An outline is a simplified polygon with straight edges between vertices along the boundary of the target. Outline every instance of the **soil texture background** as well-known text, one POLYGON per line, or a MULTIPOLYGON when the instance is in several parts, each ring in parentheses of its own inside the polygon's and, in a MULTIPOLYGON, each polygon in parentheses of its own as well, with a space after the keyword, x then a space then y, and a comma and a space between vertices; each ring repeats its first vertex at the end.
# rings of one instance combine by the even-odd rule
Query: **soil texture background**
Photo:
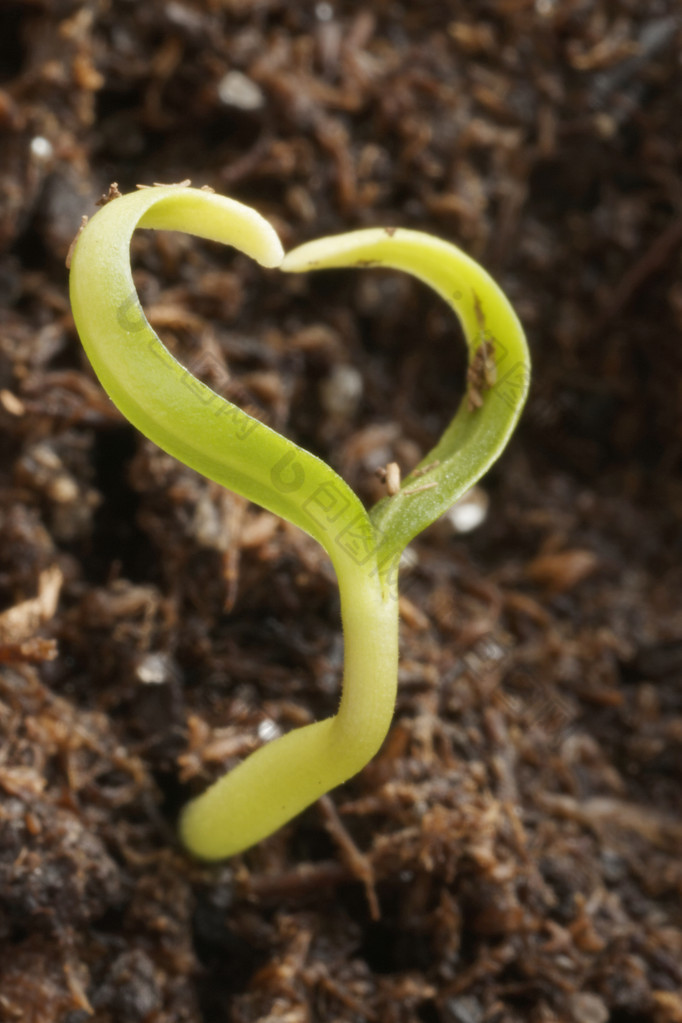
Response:
MULTIPOLYGON (((0 1020, 31 1023, 682 1023, 682 17, 677 0, 367 0, 167 0, 2 0, 0 21, 0 1020), (189 798, 269 737, 335 712, 343 659, 336 583, 325 555, 309 537, 182 467, 134 432, 106 399, 84 358, 69 311, 65 257, 79 224, 107 189, 187 179, 256 206, 277 227, 286 249, 311 237, 372 225, 413 226, 457 243, 485 265, 509 294, 527 330, 535 369, 531 395, 515 441, 476 493, 484 521, 467 534, 447 515, 412 544, 402 577, 400 686, 395 720, 381 752, 361 774, 251 851, 216 867, 193 862, 177 843, 176 816, 189 798)), ((370 504, 382 495, 376 469, 394 460, 407 470, 436 441, 463 396, 466 367, 456 321, 436 296, 400 273, 347 271, 296 279, 261 269, 239 254, 183 235, 139 231, 131 251, 138 290, 150 320, 172 351, 215 389, 327 460, 370 504)))

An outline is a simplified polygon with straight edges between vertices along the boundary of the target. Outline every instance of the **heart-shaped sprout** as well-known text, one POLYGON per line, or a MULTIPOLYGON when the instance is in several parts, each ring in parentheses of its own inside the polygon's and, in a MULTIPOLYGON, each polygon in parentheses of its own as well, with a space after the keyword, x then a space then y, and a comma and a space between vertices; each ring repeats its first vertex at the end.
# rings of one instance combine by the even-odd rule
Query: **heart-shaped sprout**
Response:
POLYGON ((397 681, 398 640, 397 563, 404 546, 473 485, 500 454, 514 427, 526 397, 530 364, 522 330, 508 300, 484 270, 455 247, 425 234, 404 229, 372 229, 309 242, 285 256, 270 224, 249 207, 210 192, 182 186, 159 186, 114 199, 87 224, 75 243, 71 265, 71 301, 77 329, 95 371, 115 404, 138 429, 169 453, 201 473, 298 525, 324 545, 339 580, 345 648, 342 696, 337 715, 290 732, 261 747, 187 806, 180 825, 185 844, 201 858, 216 859, 241 851, 271 833, 327 791, 356 774, 380 747, 392 719, 397 681), (397 490, 368 513, 350 487, 324 462, 264 425, 193 377, 167 350, 146 320, 134 287, 130 265, 129 242, 136 227, 178 230, 235 246, 264 265, 292 272, 346 266, 385 266, 406 270, 436 289, 460 317, 470 353, 467 396, 439 442, 397 490))

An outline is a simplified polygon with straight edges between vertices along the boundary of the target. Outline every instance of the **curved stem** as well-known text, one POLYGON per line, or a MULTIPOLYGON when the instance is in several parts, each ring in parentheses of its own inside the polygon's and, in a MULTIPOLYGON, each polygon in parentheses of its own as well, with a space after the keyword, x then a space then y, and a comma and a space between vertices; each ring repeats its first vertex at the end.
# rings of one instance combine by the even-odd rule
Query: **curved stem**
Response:
POLYGON ((523 329, 506 295, 484 269, 455 245, 424 233, 404 228, 370 228, 314 240, 287 252, 279 268, 288 273, 343 267, 388 267, 409 272, 435 290, 450 305, 460 321, 469 351, 468 393, 438 442, 404 480, 397 494, 382 499, 369 514, 378 539, 378 555, 381 562, 400 553, 410 541, 472 487, 499 456, 514 430, 527 395, 530 377, 530 357, 523 329))
POLYGON ((94 216, 78 239, 71 262, 70 291, 74 319, 85 350, 104 388, 121 411, 138 429, 167 452, 204 475, 298 525, 326 547, 336 567, 348 556, 344 544, 334 542, 344 528, 355 537, 359 523, 368 537, 372 532, 368 516, 358 498, 343 480, 321 460, 251 416, 199 381, 172 356, 147 321, 134 285, 130 263, 130 240, 136 227, 180 230, 236 247, 269 268, 278 266, 284 253, 273 227, 250 207, 203 190, 161 185, 114 199, 94 216))
POLYGON ((181 821, 181 834, 185 845, 198 856, 211 861, 238 853, 275 831, 329 790, 355 775, 378 750, 390 726, 395 703, 398 665, 398 606, 395 579, 382 584, 378 577, 361 571, 339 577, 344 633, 344 677, 341 704, 335 716, 292 731, 257 750, 185 808, 181 821))

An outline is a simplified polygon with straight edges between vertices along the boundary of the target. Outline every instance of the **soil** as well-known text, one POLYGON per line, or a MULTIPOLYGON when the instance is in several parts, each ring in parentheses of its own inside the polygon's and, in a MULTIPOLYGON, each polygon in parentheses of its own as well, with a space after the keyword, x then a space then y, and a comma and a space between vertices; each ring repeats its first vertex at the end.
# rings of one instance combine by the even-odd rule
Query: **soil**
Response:
MULTIPOLYGON (((682 1019, 682 280, 681 15, 677 0, 390 0, 305 3, 280 0, 4 0, 0 13, 0 872, 0 1020, 34 1023, 221 1023, 344 1021, 387 1023, 680 1023, 682 1019), (177 464, 135 433, 106 400, 81 351, 68 307, 65 256, 80 221, 114 180, 121 189, 188 178, 254 205, 276 225, 285 245, 365 225, 408 225, 453 240, 483 262, 510 295, 527 330, 535 366, 532 392, 518 435, 478 492, 486 519, 466 535, 447 516, 413 543, 402 581, 400 691, 394 723, 381 753, 362 773, 259 846, 217 867, 191 861, 176 840, 176 816, 188 798, 270 735, 335 712, 343 654, 336 583, 314 541, 177 464)), ((332 464, 369 503, 380 495, 375 469, 394 460, 406 469, 436 440, 464 391, 467 368, 451 312, 408 277, 374 271, 287 278, 192 237, 139 232, 132 247, 138 287, 151 322, 196 373, 332 464)))

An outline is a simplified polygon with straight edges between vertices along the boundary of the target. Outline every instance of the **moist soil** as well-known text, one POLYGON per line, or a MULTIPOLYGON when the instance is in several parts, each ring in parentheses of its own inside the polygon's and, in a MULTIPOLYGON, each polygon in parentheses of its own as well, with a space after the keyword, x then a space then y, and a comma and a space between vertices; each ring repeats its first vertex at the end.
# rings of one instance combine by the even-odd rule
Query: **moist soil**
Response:
MULTIPOLYGON (((452 0, 295 3, 282 0, 91 0, 3 0, 0 23, 0 1020, 34 1023, 229 1023, 334 1021, 392 1023, 680 1023, 682 1019, 682 283, 681 15, 677 0, 452 0), (132 430, 106 399, 82 354, 69 311, 65 257, 81 219, 115 180, 121 188, 188 179, 254 205, 276 225, 286 248, 312 237, 369 225, 411 226, 454 241, 483 262, 508 292, 527 330, 535 368, 531 395, 515 440, 476 493, 479 527, 463 534, 460 514, 446 516, 412 543, 402 576, 400 688, 394 723, 380 754, 356 777, 255 848, 216 867, 195 862, 180 848, 175 823, 185 801, 266 739, 336 710, 343 657, 337 587, 327 559, 310 538, 176 463, 132 430)), ((463 347, 452 312, 420 284, 396 273, 347 271, 296 278, 262 270, 241 255, 186 236, 140 231, 132 244, 136 281, 149 319, 172 350, 217 390, 327 460, 370 504, 383 493, 375 470, 394 460, 407 470, 429 449, 453 414, 466 386, 463 347)))

